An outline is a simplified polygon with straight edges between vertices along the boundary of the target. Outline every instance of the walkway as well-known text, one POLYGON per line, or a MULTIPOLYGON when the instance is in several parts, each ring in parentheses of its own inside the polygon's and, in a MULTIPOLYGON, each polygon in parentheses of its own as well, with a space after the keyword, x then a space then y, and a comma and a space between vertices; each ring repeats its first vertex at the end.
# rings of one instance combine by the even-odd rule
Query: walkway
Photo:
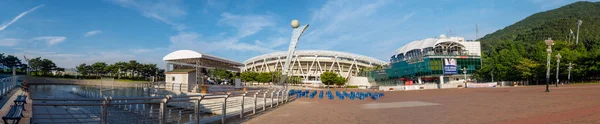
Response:
POLYGON ((508 124, 523 123, 600 123, 600 85, 567 85, 557 88, 551 87, 551 93, 544 93, 544 86, 536 86, 508 88, 482 88, 458 89, 386 92, 385 96, 376 101, 370 100, 344 100, 312 99, 302 98, 251 120, 244 122, 250 124, 273 123, 283 123, 288 124, 303 123, 504 123, 508 124))

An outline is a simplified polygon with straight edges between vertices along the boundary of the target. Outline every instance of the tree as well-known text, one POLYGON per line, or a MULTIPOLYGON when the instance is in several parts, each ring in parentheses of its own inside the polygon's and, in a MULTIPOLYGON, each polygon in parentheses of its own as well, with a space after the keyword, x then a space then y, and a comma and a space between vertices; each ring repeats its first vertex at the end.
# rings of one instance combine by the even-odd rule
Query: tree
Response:
POLYGON ((339 76, 338 76, 335 83, 336 85, 341 86, 345 84, 346 82, 346 78, 339 76))
POLYGON ((256 76, 256 81, 264 83, 267 83, 272 81, 272 77, 271 73, 264 72, 257 75, 259 76, 256 76))
POLYGON ((518 65, 515 65, 515 67, 517 70, 517 71, 521 73, 520 75, 523 79, 528 80, 535 77, 534 76, 536 71, 534 70, 537 68, 539 68, 540 64, 536 62, 526 58, 520 61, 518 65))
POLYGON ((247 82, 257 81, 256 78, 258 75, 258 73, 250 71, 245 71, 241 73, 240 76, 241 80, 247 82))
POLYGON ((98 76, 105 74, 107 71, 105 70, 107 66, 107 64, 103 62, 97 62, 91 65, 92 71, 91 69, 92 73, 93 73, 98 76))
POLYGON ((322 83, 326 85, 334 85, 337 81, 338 83, 338 74, 334 72, 328 71, 324 72, 320 75, 320 76, 322 83))
POLYGON ((12 55, 7 55, 9 56, 3 57, 3 65, 7 67, 11 70, 14 68, 12 67, 18 67, 21 63, 21 61, 16 57, 12 55))
POLYGON ((50 71, 55 70, 57 67, 54 62, 48 59, 43 59, 41 63, 41 67, 40 69, 42 73, 42 75, 49 75, 50 71))
POLYGON ((227 70, 221 69, 214 69, 213 71, 213 75, 219 79, 229 79, 231 76, 231 72, 230 74, 227 70))
POLYGON ((87 65, 84 63, 82 64, 81 64, 78 66, 76 66, 77 72, 83 75, 84 76, 88 76, 91 72, 92 74, 91 66, 87 65))

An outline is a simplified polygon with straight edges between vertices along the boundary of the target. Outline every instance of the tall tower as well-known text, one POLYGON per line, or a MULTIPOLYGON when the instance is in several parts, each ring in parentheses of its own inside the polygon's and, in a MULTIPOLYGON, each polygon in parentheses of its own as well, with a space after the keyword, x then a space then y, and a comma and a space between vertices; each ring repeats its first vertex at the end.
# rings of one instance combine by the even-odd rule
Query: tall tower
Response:
POLYGON ((309 25, 308 24, 300 27, 300 25, 299 21, 294 19, 291 23, 291 27, 293 28, 292 36, 290 42, 290 43, 287 54, 285 63, 282 71, 282 75, 280 81, 279 79, 279 83, 284 83, 287 78, 290 65, 290 63, 294 54, 298 41, 303 32, 306 30, 309 25))

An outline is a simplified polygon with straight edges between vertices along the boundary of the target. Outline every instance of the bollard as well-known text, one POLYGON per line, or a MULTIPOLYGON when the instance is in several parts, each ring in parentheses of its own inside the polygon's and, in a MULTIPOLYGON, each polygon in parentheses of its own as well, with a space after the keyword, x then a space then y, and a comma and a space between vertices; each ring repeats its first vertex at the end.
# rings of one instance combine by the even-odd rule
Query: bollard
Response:
POLYGON ((243 118, 244 108, 245 101, 245 97, 247 93, 246 91, 242 96, 241 109, 240 114, 240 118, 243 118))

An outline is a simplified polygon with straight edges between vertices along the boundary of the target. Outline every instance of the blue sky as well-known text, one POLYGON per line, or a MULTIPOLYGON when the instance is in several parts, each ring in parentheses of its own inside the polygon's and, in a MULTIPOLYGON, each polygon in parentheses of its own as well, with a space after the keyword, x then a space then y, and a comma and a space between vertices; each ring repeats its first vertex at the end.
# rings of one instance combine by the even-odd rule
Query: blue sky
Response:
POLYGON ((290 21, 297 18, 301 24, 311 24, 301 39, 297 49, 302 50, 330 50, 347 52, 371 56, 385 61, 394 53, 396 49, 411 41, 432 37, 451 31, 451 36, 462 36, 468 39, 475 39, 475 24, 479 25, 480 37, 514 23, 534 13, 552 9, 577 1, 573 0, 444 0, 437 1, 429 0, 300 0, 296 1, 280 0, 258 0, 236 1, 214 0, 159 0, 41 0, 37 1, 27 0, 0 0, 0 53, 4 53, 22 56, 47 58, 52 60, 60 67, 71 68, 81 63, 91 63, 100 61, 110 63, 120 61, 137 60, 144 63, 157 63, 160 67, 164 67, 163 56, 175 50, 188 49, 232 59, 241 62, 254 56, 276 51, 286 51, 291 33, 290 21))

